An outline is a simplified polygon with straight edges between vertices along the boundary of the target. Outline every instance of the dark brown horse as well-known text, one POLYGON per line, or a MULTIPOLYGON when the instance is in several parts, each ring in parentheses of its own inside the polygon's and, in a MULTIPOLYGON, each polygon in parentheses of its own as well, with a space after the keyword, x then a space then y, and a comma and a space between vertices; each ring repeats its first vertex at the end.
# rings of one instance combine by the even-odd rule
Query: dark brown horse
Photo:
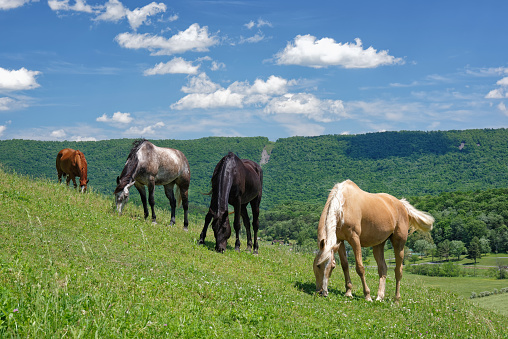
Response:
POLYGON ((68 148, 61 150, 58 154, 56 160, 56 167, 58 174, 58 181, 61 182, 62 176, 67 176, 66 182, 68 186, 71 178, 76 189, 77 185, 75 177, 80 177, 80 188, 82 193, 86 192, 88 180, 87 177, 87 162, 84 155, 81 151, 68 148))
POLYGON ((120 176, 117 179, 117 186, 115 190, 117 209, 120 215, 129 197, 129 188, 134 185, 140 194, 143 205, 145 220, 149 214, 147 206, 145 186, 148 186, 148 190, 149 194, 148 201, 151 207, 152 217, 152 222, 156 224, 156 215, 154 209, 154 191, 155 185, 164 185, 165 193, 170 203, 171 209, 171 220, 170 225, 175 225, 175 211, 178 199, 178 204, 182 203, 184 211, 184 229, 187 230, 188 226, 188 191, 190 180, 190 171, 188 162, 185 156, 181 151, 174 149, 157 147, 147 140, 143 139, 135 141, 120 176), (176 183, 176 200, 173 190, 176 183))
POLYGON ((257 234, 259 226, 259 208, 262 195, 262 183, 263 175, 261 167, 256 163, 250 160, 240 159, 234 154, 229 151, 229 154, 222 158, 216 166, 211 180, 212 186, 210 207, 205 219, 205 223, 198 243, 203 245, 205 239, 208 226, 211 221, 216 241, 215 251, 224 252, 227 246, 227 241, 231 235, 231 228, 229 222, 228 203, 234 207, 234 227, 236 234, 235 250, 240 252, 240 246, 239 233, 241 225, 240 217, 243 218, 243 222, 246 229, 247 237, 247 251, 251 250, 253 245, 250 228, 250 222, 247 210, 247 204, 250 203, 253 217, 254 243, 254 254, 258 254, 258 247, 257 234))

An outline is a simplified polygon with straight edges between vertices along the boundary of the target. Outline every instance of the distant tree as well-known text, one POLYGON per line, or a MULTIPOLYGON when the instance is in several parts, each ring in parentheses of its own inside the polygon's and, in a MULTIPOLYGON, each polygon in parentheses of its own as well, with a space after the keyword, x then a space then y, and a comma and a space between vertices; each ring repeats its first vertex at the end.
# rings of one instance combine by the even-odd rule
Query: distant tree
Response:
POLYGON ((432 257, 432 261, 434 261, 434 257, 438 256, 437 246, 435 244, 431 244, 430 246, 429 253, 430 253, 432 257))
POLYGON ((421 254, 428 255, 429 252, 431 248, 431 245, 427 240, 421 239, 419 240, 418 240, 414 243, 413 248, 416 252, 421 254))
POLYGON ((478 237, 474 237, 470 243, 468 249, 468 256, 470 259, 474 259, 476 264, 478 258, 481 258, 481 246, 478 237))
POLYGON ((460 256, 466 249, 466 248, 463 242, 458 240, 454 240, 450 242, 450 254, 456 256, 457 256, 457 260, 460 260, 460 256))
POLYGON ((440 257, 444 257, 447 261, 450 254, 450 244, 451 242, 447 239, 445 239, 445 240, 438 244, 437 246, 440 257))
POLYGON ((483 237, 479 239, 480 244, 480 248, 481 254, 487 254, 491 252, 490 242, 487 238, 483 237))

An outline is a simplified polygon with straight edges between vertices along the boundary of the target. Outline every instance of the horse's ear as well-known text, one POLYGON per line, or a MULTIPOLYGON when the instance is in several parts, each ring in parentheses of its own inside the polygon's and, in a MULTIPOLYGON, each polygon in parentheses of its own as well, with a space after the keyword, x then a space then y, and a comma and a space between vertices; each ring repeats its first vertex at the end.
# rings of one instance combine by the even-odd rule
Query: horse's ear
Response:
POLYGON ((340 244, 337 244, 333 246, 332 249, 333 253, 337 253, 338 250, 340 246, 340 244))
POLYGON ((119 185, 120 181, 120 179, 118 175, 116 179, 117 185, 119 185))
POLYGON ((319 244, 319 249, 322 250, 323 250, 325 246, 325 242, 324 239, 322 239, 319 244))

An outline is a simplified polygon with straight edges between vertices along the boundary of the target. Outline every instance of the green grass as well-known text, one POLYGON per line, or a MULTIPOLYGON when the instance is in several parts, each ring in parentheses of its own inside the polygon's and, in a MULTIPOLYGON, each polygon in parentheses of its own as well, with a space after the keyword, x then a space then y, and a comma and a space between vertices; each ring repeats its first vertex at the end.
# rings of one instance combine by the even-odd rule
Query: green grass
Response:
MULTIPOLYGON (((353 271, 354 299, 344 298, 343 275, 338 268, 331 279, 328 299, 316 296, 311 254, 292 253, 287 247, 261 243, 258 257, 246 252, 236 253, 230 246, 224 254, 215 253, 213 234, 210 229, 205 247, 196 245, 203 222, 201 217, 192 216, 188 233, 182 230, 182 210, 177 210, 177 226, 168 227, 170 217, 167 211, 158 210, 158 225, 142 220, 142 210, 132 204, 128 205, 123 216, 116 215, 112 199, 93 193, 81 194, 62 185, 7 174, 0 169, 0 337, 64 337, 83 338, 154 337, 303 338, 307 337, 336 338, 394 337, 398 338, 429 337, 449 337, 504 338, 508 336, 507 317, 478 307, 467 300, 418 280, 404 279, 402 286, 402 301, 393 302, 394 282, 392 269, 387 282, 387 300, 383 302, 364 302, 359 280, 353 271)), ((372 292, 377 289, 376 269, 368 269, 367 280, 372 292)))

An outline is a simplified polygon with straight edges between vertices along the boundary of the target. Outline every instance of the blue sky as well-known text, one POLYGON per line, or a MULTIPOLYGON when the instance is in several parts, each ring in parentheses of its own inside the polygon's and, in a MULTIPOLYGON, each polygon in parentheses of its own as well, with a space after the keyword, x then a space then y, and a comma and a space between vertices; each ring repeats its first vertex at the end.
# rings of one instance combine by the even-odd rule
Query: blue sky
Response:
POLYGON ((296 135, 349 134, 405 130, 441 130, 508 127, 508 1, 407 1, 273 1, 150 1, 88 0, 0 0, 0 139, 71 140, 98 140, 118 138, 193 139, 209 136, 265 136, 272 140, 296 135))

